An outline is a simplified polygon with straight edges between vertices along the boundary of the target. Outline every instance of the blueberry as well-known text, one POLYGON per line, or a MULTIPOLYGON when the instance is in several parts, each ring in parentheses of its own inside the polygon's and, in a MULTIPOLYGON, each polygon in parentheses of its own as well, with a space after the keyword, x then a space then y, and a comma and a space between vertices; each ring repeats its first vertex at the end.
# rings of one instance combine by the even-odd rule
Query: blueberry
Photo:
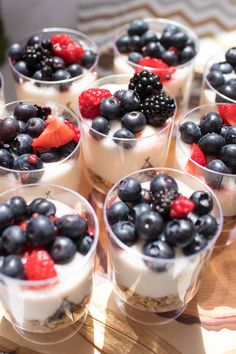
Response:
POLYGON ((8 117, 2 120, 1 119, 0 130, 0 140, 5 141, 3 142, 8 142, 12 140, 16 137, 20 130, 19 124, 17 120, 13 118, 8 117))
POLYGON ((140 35, 140 36, 147 32, 149 28, 148 24, 145 21, 141 20, 134 20, 129 26, 127 31, 130 36, 136 35, 140 35))
POLYGON ((17 120, 21 120, 25 122, 29 119, 38 115, 38 110, 36 106, 28 104, 26 104, 22 102, 21 102, 19 103, 18 103, 14 110, 13 114, 14 116, 17 120))
POLYGON ((28 67, 27 66, 26 62, 22 60, 19 61, 14 64, 14 66, 15 70, 19 72, 21 74, 28 77, 32 74, 31 73, 28 67))
POLYGON ((48 244, 54 239, 56 232, 56 231, 55 227, 53 223, 47 216, 43 215, 41 215, 34 217, 30 218, 27 225, 26 230, 27 237, 34 247, 43 246, 48 244))
POLYGON ((195 43, 194 39, 193 39, 189 37, 186 43, 186 46, 189 46, 193 48, 194 50, 196 46, 195 43))
POLYGON ((118 195, 120 199, 124 202, 134 202, 138 200, 141 196, 141 189, 142 191, 141 183, 136 179, 132 177, 127 177, 120 182, 118 188, 118 195))
POLYGON ((133 207, 130 211, 130 219, 135 222, 136 220, 141 214, 151 212, 152 208, 151 208, 150 204, 144 203, 146 202, 142 202, 133 206, 133 207))
POLYGON ((142 213, 136 218, 135 225, 137 235, 143 240, 148 241, 149 241, 153 240, 158 238, 158 237, 162 232, 164 227, 164 223, 162 218, 160 214, 154 211, 149 211, 147 212, 142 213))
POLYGON ((26 233, 18 226, 9 226, 4 230, 2 234, 2 238, 3 246, 8 253, 11 254, 17 254, 21 253, 23 249, 26 244, 26 233))
POLYGON ((39 198, 35 198, 29 205, 29 211, 32 215, 34 211, 34 210, 36 207, 38 203, 40 203, 45 200, 44 198, 40 197, 39 198))
MULTIPOLYGON (((223 95, 231 99, 236 99, 236 86, 231 85, 227 84, 223 84, 225 85, 220 86, 218 89, 219 92, 223 95)), ((221 102, 219 101, 217 100, 217 102, 221 102)))
POLYGON ((196 230, 193 223, 191 221, 183 219, 175 219, 170 221, 166 224, 165 233, 164 231, 165 235, 167 241, 171 246, 184 247, 188 245, 193 239, 196 233, 196 230))
POLYGON ((177 191, 178 190, 178 186, 174 178, 169 175, 164 173, 160 173, 152 178, 150 185, 150 189, 153 194, 154 196, 154 194, 163 190, 172 190, 172 189, 177 191))
POLYGON ((36 171, 43 168, 43 164, 41 160, 38 156, 30 154, 24 154, 18 157, 17 157, 14 163, 14 169, 21 171, 22 171, 21 176, 20 174, 21 181, 23 184, 34 183, 38 181, 42 176, 43 175, 43 171, 36 171), (32 171, 32 173, 29 172, 32 171))
POLYGON ((233 66, 236 66, 236 47, 233 47, 231 48, 226 52, 225 57, 227 62, 233 66))
POLYGON ((24 267, 21 260, 19 256, 15 255, 10 255, 5 257, 4 258, 0 269, 0 273, 1 273, 7 276, 18 279, 23 279, 24 277, 24 267))
POLYGON ((109 96, 111 97, 105 98, 103 99, 99 107, 100 115, 108 119, 109 120, 115 119, 119 117, 121 113, 121 104, 119 100, 115 97, 113 96, 109 96))
POLYGON ((140 36, 136 35, 130 37, 130 51, 137 51, 137 52, 141 51, 142 45, 142 41, 140 36))
POLYGON ((196 53, 195 49, 194 48, 190 46, 186 46, 182 51, 180 55, 180 61, 182 64, 187 62, 191 60, 191 59, 195 57, 196 53))
POLYGON ((121 101, 123 96, 126 91, 125 89, 121 89, 117 91, 112 95, 121 101))
POLYGON ((225 79, 223 73, 222 73, 219 71, 213 71, 215 70, 211 71, 207 74, 207 79, 212 86, 216 89, 225 84, 225 79))
POLYGON ((176 257, 174 251, 167 243, 160 240, 157 240, 149 243, 146 243, 143 248, 143 254, 150 257, 157 258, 161 258, 168 259, 176 257))
POLYGON ((83 238, 78 240, 77 245, 77 251, 83 255, 86 255, 89 251, 94 241, 94 237, 90 235, 85 235, 83 238))
POLYGON ((167 51, 169 50, 165 51, 164 51, 161 57, 161 58, 164 62, 170 66, 174 66, 177 65, 178 61, 178 57, 177 54, 172 51, 167 51))
POLYGON ((201 132, 203 135, 207 133, 213 133, 211 132, 219 133, 220 135, 222 124, 222 119, 220 115, 218 113, 214 112, 209 112, 203 116, 200 121, 200 126, 201 132))
POLYGON ((202 236, 198 234, 194 237, 194 238, 190 244, 183 248, 183 253, 188 256, 188 255, 192 255, 202 250, 206 247, 208 243, 206 239, 202 236))
POLYGON ((227 166, 234 168, 236 167, 236 144, 228 144, 224 146, 221 151, 220 157, 227 166))
POLYGON ((230 172, 228 168, 224 163, 224 162, 218 159, 214 159, 207 164, 206 168, 212 171, 218 172, 219 174, 212 173, 207 171, 204 173, 207 183, 213 188, 221 189, 220 188, 223 177, 220 174, 222 173, 228 174, 230 172))
POLYGON ((135 111, 139 109, 140 105, 140 99, 137 93, 132 90, 125 90, 120 99, 122 107, 125 112, 135 111))
POLYGON ((225 133, 225 138, 226 144, 236 144, 236 126, 229 126, 226 132, 225 133))
POLYGON ((135 228, 134 224, 129 221, 119 221, 119 222, 114 224, 111 229, 112 229, 113 233, 116 235, 119 240, 128 246, 132 246, 135 242, 137 238, 136 231, 135 233, 135 228))
POLYGON ((26 123, 21 120, 18 120, 19 128, 19 130, 20 128, 19 133, 24 133, 25 131, 25 127, 26 123))
POLYGON ((0 149, 0 167, 9 168, 7 169, 12 169, 14 164, 14 160, 13 156, 10 152, 5 149, 0 149))
POLYGON ((147 31, 149 32, 144 33, 141 38, 142 42, 143 47, 144 46, 148 44, 150 42, 156 42, 158 41, 158 37, 156 33, 151 31, 147 31))
POLYGON ((168 24, 168 26, 167 24, 163 30, 163 33, 170 32, 172 34, 174 34, 180 32, 180 28, 177 26, 172 24, 168 24))
MULTIPOLYGON (((185 46, 188 39, 188 37, 186 33, 180 31, 178 32, 173 34, 172 37, 172 44, 175 48, 179 49, 183 49, 185 46)), ((191 46, 190 48, 192 49, 191 46)))
POLYGON ((84 236, 88 228, 88 225, 86 220, 79 215, 76 214, 72 215, 74 214, 70 215, 65 215, 58 219, 55 223, 56 226, 60 234, 72 238, 78 238, 84 236))
POLYGON ((199 127, 196 123, 190 121, 186 121, 188 122, 183 123, 180 128, 180 134, 183 141, 188 144, 197 143, 201 137, 201 131, 199 127))
POLYGON ((162 34, 161 38, 160 39, 160 43, 167 49, 171 46, 172 40, 172 33, 169 31, 164 31, 162 34))
POLYGON ((141 112, 136 111, 132 111, 125 114, 121 120, 122 127, 123 127, 129 130, 133 133, 136 133, 142 131, 147 123, 147 121, 145 115, 141 112))
POLYGON ((196 225, 197 231, 198 233, 203 236, 208 240, 212 238, 215 234, 218 228, 218 227, 216 219, 212 215, 208 214, 200 217, 199 218, 196 222, 195 227, 196 225))
MULTIPOLYGON (((51 58, 51 62, 53 67, 53 70, 65 69, 66 65, 66 64, 62 58, 57 56, 55 56, 51 58)), ((69 72, 68 68, 67 69, 69 72)))
POLYGON ((213 207, 213 200, 211 196, 206 192, 202 191, 196 191, 191 195, 190 200, 192 200, 194 203, 195 204, 194 213, 201 216, 202 215, 209 214, 213 207))
POLYGON ((40 118, 30 118, 26 123, 25 129, 25 133, 29 135, 34 138, 38 137, 43 131, 45 128, 45 122, 40 118))
POLYGON ((92 131, 94 130, 90 130, 89 132, 95 139, 99 140, 103 138, 103 135, 100 135, 102 134, 107 135, 108 135, 110 129, 110 125, 108 121, 108 120, 101 116, 97 116, 99 117, 94 118, 92 122, 91 128, 95 130, 97 132, 92 131), (102 133, 101 134, 97 134, 97 133, 95 132, 102 133))
POLYGON ((37 199, 37 202, 33 203, 32 201, 30 205, 29 206, 30 211, 33 215, 33 213, 37 213, 43 215, 48 216, 48 217, 56 214, 56 208, 54 204, 50 201, 46 199, 42 198, 44 199, 40 200, 37 199))
POLYGON ((236 78, 232 78, 228 80, 227 79, 227 84, 232 86, 236 87, 236 78))
POLYGON ((28 213, 28 207, 26 202, 24 198, 20 196, 13 196, 7 203, 7 204, 11 209, 13 213, 13 217, 15 222, 17 222, 21 221, 27 217, 28 213))
POLYGON ((35 35, 31 36, 28 40, 27 45, 31 45, 29 46, 36 44, 40 44, 43 40, 42 34, 38 34, 40 35, 35 35))
POLYGON ((14 220, 14 215, 13 211, 7 204, 1 203, 0 204, 0 231, 7 227, 12 225, 14 220))
POLYGON ((68 69, 67 70, 71 76, 71 77, 75 77, 81 75, 82 73, 82 69, 80 65, 78 64, 72 64, 66 68, 68 69))
POLYGON ((201 137, 198 143, 200 148, 206 156, 207 155, 218 155, 225 144, 225 139, 219 134, 213 133, 209 133, 201 137))
POLYGON ((19 61, 21 59, 22 53, 22 49, 20 44, 19 43, 15 43, 13 44, 9 47, 8 54, 11 59, 15 61, 19 61))
POLYGON ((42 81, 44 80, 43 75, 41 70, 37 70, 33 75, 33 79, 37 80, 42 81))
POLYGON ((125 203, 121 201, 118 201, 111 205, 111 206, 107 211, 107 217, 110 224, 112 225, 120 221, 128 220, 129 212, 129 208, 125 203))
POLYGON ((211 66, 210 71, 217 70, 215 71, 219 71, 223 74, 229 74, 233 72, 234 70, 231 64, 230 64, 226 62, 218 62, 220 63, 216 63, 211 66))
POLYGON ((121 146, 126 149, 128 149, 133 148, 136 143, 136 139, 134 134, 128 130, 124 128, 123 128, 116 131, 113 136, 113 141, 117 144, 121 146))
POLYGON ((60 155, 63 157, 67 157, 68 156, 74 151, 77 146, 77 143, 73 140, 71 140, 71 141, 64 145, 59 148, 60 155))
POLYGON ((223 125, 220 132, 220 135, 225 138, 228 130, 229 126, 223 125))
POLYGON ((85 68, 90 69, 94 64, 96 60, 97 56, 97 55, 94 51, 90 50, 85 50, 82 58, 82 64, 85 68))
POLYGON ((144 56, 148 56, 154 58, 162 58, 162 57, 165 52, 165 48, 158 42, 149 42, 145 48, 144 49, 143 54, 144 56))
POLYGON ((116 42, 117 47, 120 52, 122 53, 126 53, 130 51, 130 36, 126 35, 124 35, 120 37, 116 42))
POLYGON ((32 151, 32 146, 33 138, 27 134, 20 134, 16 136, 16 137, 12 142, 10 146, 12 153, 13 151, 16 155, 20 155, 33 152, 32 151))
POLYGON ((140 53, 136 52, 131 52, 128 57, 128 60, 134 63, 138 63, 140 59, 144 58, 142 57, 144 56, 140 53))
POLYGON ((51 149, 49 150, 44 152, 40 154, 40 158, 44 163, 48 163, 55 162, 59 160, 60 160, 60 155, 58 150, 56 149, 51 149))
POLYGON ((55 263, 60 264, 65 264, 70 262, 74 257, 76 253, 77 249, 76 245, 75 244, 72 240, 67 237, 61 236, 57 236, 59 237, 56 237, 50 248, 50 254, 55 263))
POLYGON ((65 69, 59 69, 55 71, 52 75, 52 80, 57 81, 63 80, 67 80, 71 78, 71 74, 65 69))

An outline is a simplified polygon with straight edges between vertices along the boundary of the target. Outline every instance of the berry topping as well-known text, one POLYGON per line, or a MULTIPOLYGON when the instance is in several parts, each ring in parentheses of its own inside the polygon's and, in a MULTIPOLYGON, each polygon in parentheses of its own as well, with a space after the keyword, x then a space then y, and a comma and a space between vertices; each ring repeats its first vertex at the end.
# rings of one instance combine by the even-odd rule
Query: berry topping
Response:
POLYGON ((201 236, 202 235, 197 234, 192 241, 192 242, 185 247, 183 249, 184 254, 188 256, 196 253, 202 250, 206 247, 208 243, 205 237, 201 236))
POLYGON ((57 273, 54 267, 54 262, 51 258, 49 254, 46 250, 33 250, 30 254, 26 261, 25 266, 24 264, 26 278, 29 280, 44 280, 52 278, 57 276, 57 273))
POLYGON ((111 92, 109 90, 97 88, 92 88, 82 92, 79 97, 79 105, 81 114, 83 118, 93 119, 94 118, 100 115, 99 108, 101 101, 105 98, 112 96, 111 92))
POLYGON ((14 217, 14 213, 12 209, 11 209, 9 205, 2 203, 0 203, 0 229, 1 231, 5 228, 13 224, 14 217))
POLYGON ((129 85, 129 89, 134 91, 138 93, 138 94, 141 98, 145 98, 151 95, 155 95, 160 94, 161 91, 163 86, 162 85, 160 81, 160 77, 150 72, 146 71, 141 71, 143 72, 136 73, 131 79, 129 85))
POLYGON ((55 263, 61 264, 65 264, 71 261, 74 257, 76 253, 77 249, 75 244, 70 238, 62 236, 58 236, 54 241, 51 247, 50 248, 50 254, 55 263))
POLYGON ((16 137, 12 142, 10 145, 10 147, 11 151, 17 155, 27 154, 32 152, 32 145, 33 139, 30 135, 26 134, 20 134, 16 136, 16 137))
POLYGON ((37 199, 31 202, 29 206, 29 211, 30 209, 31 214, 37 213, 43 215, 48 216, 48 217, 56 214, 56 208, 54 204, 50 201, 46 199, 42 198, 37 198, 37 199))
POLYGON ((112 225, 118 222, 119 221, 123 221, 128 219, 129 212, 129 208, 124 202, 120 201, 119 201, 115 203, 108 209, 107 213, 107 217, 110 224, 112 225))
POLYGON ((213 156, 218 155, 221 151, 222 148, 225 144, 225 140, 220 134, 212 133, 207 133, 207 134, 201 137, 198 143, 200 148, 204 154, 213 156))
POLYGON ((17 135, 20 131, 20 129, 18 121, 16 119, 12 118, 8 117, 10 118, 6 118, 0 121, 0 140, 5 142, 9 142, 13 140, 17 135))
POLYGON ((18 279, 23 279, 24 277, 24 267, 21 260, 19 256, 15 255, 11 255, 4 257, 4 258, 0 267, 0 273, 1 273, 9 277, 15 278, 18 279))
POLYGON ((140 98, 138 94, 134 91, 132 90, 119 90, 113 95, 121 101, 121 106, 123 111, 127 112, 139 110, 140 104, 140 98))
POLYGON ((77 244, 77 248, 78 252, 82 254, 82 255, 86 255, 89 251, 93 243, 94 239, 94 237, 90 235, 85 235, 83 238, 78 240, 77 244))
POLYGON ((127 129, 133 133, 135 133, 139 132, 143 130, 147 122, 145 115, 142 113, 137 111, 133 111, 125 114, 121 120, 121 123, 123 127, 127 129))
POLYGON ((119 183, 118 190, 118 195, 120 199, 124 202, 132 202, 130 203, 137 201, 141 196, 141 192, 142 188, 140 182, 136 179, 131 177, 127 177, 119 183))
POLYGON ((223 147, 221 151, 220 157, 225 164, 230 167, 235 168, 236 166, 236 144, 228 144, 223 147))
POLYGON ((123 128, 116 131, 113 136, 114 138, 114 142, 119 145, 126 149, 130 149, 133 148, 136 143, 135 139, 136 139, 134 134, 129 130, 124 128, 123 128))
POLYGON ((38 247, 39 246, 43 246, 49 244, 54 238, 56 231, 55 227, 51 220, 47 217, 43 215, 38 215, 40 216, 33 217, 29 219, 26 230, 27 234, 27 238, 30 240, 33 245, 34 246, 38 247))
POLYGON ((87 221, 79 215, 75 214, 76 215, 65 215, 58 219, 55 223, 56 226, 60 234, 71 238, 79 238, 85 235, 86 231, 87 231, 88 227, 87 221))
POLYGON ((25 199, 19 196, 14 196, 16 197, 12 197, 7 203, 7 204, 11 209, 13 213, 13 215, 14 221, 18 222, 26 218, 28 214, 28 207, 26 202, 25 199))
POLYGON ((211 239, 217 230, 217 226, 218 227, 216 219, 212 215, 208 214, 200 217, 199 218, 196 222, 195 225, 197 228, 198 233, 203 236, 207 239, 211 239))
POLYGON ((129 26, 127 31, 130 36, 134 35, 138 35, 140 36, 147 32, 149 27, 147 23, 145 21, 141 20, 134 20, 129 26))
POLYGON ((109 96, 111 97, 103 98, 102 100, 99 107, 99 111, 100 115, 104 117, 109 120, 115 119, 119 117, 121 114, 121 104, 119 100, 115 97, 113 96, 109 96))
POLYGON ((218 133, 220 134, 222 126, 222 119, 220 115, 218 113, 214 112, 209 112, 203 116, 200 121, 200 126, 201 132, 202 134, 213 133, 213 132, 218 133))
POLYGON ((85 68, 90 69, 95 63, 97 56, 97 54, 91 50, 85 50, 82 58, 82 64, 85 68))
POLYGON ((224 124, 231 125, 236 125, 236 104, 232 104, 226 103, 227 104, 222 104, 218 106, 218 110, 224 124))
POLYGON ((188 220, 182 219, 175 219, 168 222, 165 229, 165 236, 167 241, 171 246, 184 247, 188 245, 193 239, 195 235, 196 231, 194 226, 192 222, 188 220))
POLYGON ((225 81, 224 76, 221 72, 213 70, 214 71, 210 71, 207 75, 207 79, 212 86, 216 89, 225 84, 225 81))
POLYGON ((202 166, 206 166, 206 159, 204 154, 200 148, 197 144, 192 144, 191 151, 191 159, 197 163, 202 166))
POLYGON ((52 118, 47 122, 47 126, 39 137, 33 140, 32 146, 35 148, 39 147, 42 148, 48 149, 58 147, 64 145, 73 139, 75 135, 73 130, 66 124, 61 120, 58 118, 52 118))
POLYGON ((206 192, 202 191, 196 191, 191 195, 190 200, 193 201, 194 205, 195 205, 194 209, 194 213, 201 216, 202 215, 210 213, 213 207, 213 200, 211 196, 206 192))
POLYGON ((5 149, 0 149, 0 166, 6 168, 10 169, 13 168, 14 163, 14 159, 12 154, 8 151, 5 149))
POLYGON ((172 202, 170 212, 170 216, 173 218, 182 218, 186 216, 189 212, 193 211, 195 204, 189 199, 183 196, 181 196, 177 198, 172 202))
POLYGON ((197 143, 201 137, 201 131, 198 125, 193 122, 189 121, 187 121, 182 124, 180 128, 180 134, 182 139, 185 143, 190 144, 197 143))
POLYGON ((67 63, 81 63, 84 52, 84 51, 83 47, 78 44, 79 43, 74 42, 72 38, 65 34, 57 34, 50 37, 53 46, 53 50, 55 55, 60 57, 67 63))
POLYGON ((112 230, 114 233, 118 238, 121 241, 128 246, 132 246, 135 242, 137 237, 134 224, 129 221, 119 221, 112 226, 112 230))
MULTIPOLYGON (((159 76, 162 83, 166 81, 166 80, 170 80, 171 76, 171 74, 173 74, 175 70, 173 67, 171 67, 163 61, 160 59, 153 58, 149 57, 144 57, 139 60, 138 65, 151 68, 153 73, 159 76)), ((139 72, 143 70, 139 68, 138 68, 137 67, 136 72, 139 72)))
POLYGON ((164 225, 163 220, 160 214, 154 211, 150 211, 142 213, 138 216, 137 217, 135 222, 136 232, 139 238, 146 241, 150 241, 157 238, 161 233, 163 231, 164 225))
POLYGON ((161 191, 165 189, 167 191, 171 190, 175 190, 178 191, 178 187, 177 183, 174 178, 169 175, 165 173, 159 173, 159 174, 155 176, 151 179, 150 188, 151 192, 155 197, 155 193, 159 193, 161 191))
POLYGON ((142 202, 141 203, 135 204, 131 210, 130 211, 129 219, 134 223, 141 214, 151 212, 152 208, 150 207, 152 206, 146 203, 142 202))
POLYGON ((174 258, 174 251, 167 243, 160 240, 158 240, 146 244, 144 245, 143 250, 144 255, 151 257, 158 258, 162 258, 166 259, 170 258, 174 258))
POLYGON ((23 249, 26 243, 26 235, 25 231, 23 231, 21 227, 17 226, 10 226, 4 230, 2 234, 2 243, 5 250, 10 254, 19 254, 23 249))
POLYGON ((231 48, 227 51, 225 55, 226 61, 230 64, 235 67, 236 65, 236 47, 233 47, 231 48))
POLYGON ((180 194, 177 190, 173 189, 164 188, 158 192, 155 192, 152 196, 152 203, 153 207, 156 211, 162 215, 169 215, 170 208, 173 201, 180 196, 180 194))
POLYGON ((64 123, 74 132, 74 136, 73 139, 76 143, 79 142, 80 138, 80 129, 73 124, 67 120, 65 120, 64 123))
POLYGON ((92 122, 91 128, 94 129, 90 130, 90 134, 96 139, 99 140, 103 138, 102 134, 103 134, 107 135, 108 134, 110 129, 110 125, 107 119, 103 118, 105 117, 97 116, 99 117, 94 118, 92 122), (97 131, 95 132, 93 131, 94 130, 97 131), (97 132, 101 134, 98 134, 96 132, 97 132))

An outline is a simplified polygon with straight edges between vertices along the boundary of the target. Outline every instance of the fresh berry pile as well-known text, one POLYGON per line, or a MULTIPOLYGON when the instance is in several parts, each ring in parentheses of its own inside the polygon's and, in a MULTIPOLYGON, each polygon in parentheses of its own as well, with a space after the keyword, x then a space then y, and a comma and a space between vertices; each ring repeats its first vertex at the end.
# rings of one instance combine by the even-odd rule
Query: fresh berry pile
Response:
MULTIPOLYGON (((207 75, 207 79, 212 86, 221 94, 229 98, 229 99, 236 100, 236 47, 231 47, 225 54, 225 61, 215 63, 210 67, 210 71, 207 75)), ((216 95, 216 102, 227 102, 220 95, 216 95)))
MULTIPOLYGON (((236 174, 236 105, 226 103, 218 106, 218 112, 209 112, 201 117, 199 125, 191 121, 187 121, 182 124, 180 128, 180 134, 183 141, 188 144, 191 144, 191 159, 210 170, 223 174, 236 174)), ((210 186, 214 188, 221 188, 222 176, 217 174, 205 173, 205 177, 210 186)), ((194 167, 190 160, 189 160, 187 167, 187 171, 194 174, 194 167)))
POLYGON ((196 54, 196 48, 195 43, 183 30, 176 26, 168 24, 160 35, 152 31, 150 32, 148 23, 142 20, 138 20, 133 22, 128 26, 127 33, 123 35, 116 41, 116 45, 120 53, 128 55, 128 60, 136 64, 156 69, 161 69, 161 81, 169 80, 174 71, 173 67, 190 61, 196 54))
POLYGON ((97 54, 90 49, 84 48, 82 44, 73 40, 71 37, 66 34, 63 33, 54 35, 47 39, 46 40, 43 34, 35 35, 29 39, 25 46, 21 46, 20 44, 16 43, 10 46, 9 51, 9 56, 16 70, 27 77, 31 77, 36 80, 49 81, 55 81, 66 80, 81 75, 83 72, 83 68, 91 68, 95 62, 97 54))
MULTIPOLYGON (((216 219, 211 213, 213 206, 213 199, 207 192, 201 191, 196 191, 188 198, 181 194, 177 181, 169 175, 165 173, 159 173, 152 177, 150 182, 150 186, 144 188, 138 179, 132 177, 128 177, 121 181, 118 187, 118 194, 119 200, 114 202, 107 211, 107 218, 112 230, 119 240, 129 246, 133 245, 137 242, 142 243, 142 254, 155 258, 166 259, 175 257, 176 249, 181 249, 184 255, 191 255, 203 249, 207 246, 208 242, 215 234, 218 227, 216 219)), ((155 265, 159 271, 165 270, 155 265)))
POLYGON ((0 247, 0 273, 13 278, 31 280, 44 280, 57 276, 57 271, 55 265, 66 264, 72 261, 77 251, 83 255, 87 254, 93 242, 93 236, 89 230, 87 220, 83 217, 77 214, 65 215, 58 218, 56 215, 57 210, 55 204, 51 201, 44 198, 37 198, 28 204, 26 203, 25 199, 19 196, 15 196, 5 203, 0 203, 0 226, 1 230, 0 247))
POLYGON ((165 123, 174 113, 176 107, 174 99, 166 94, 163 89, 159 76, 147 71, 142 71, 134 75, 131 79, 127 90, 119 90, 112 94, 109 90, 100 88, 93 88, 83 91, 79 97, 79 101, 80 111, 83 117, 87 119, 92 119, 92 123, 90 133, 94 138, 98 140, 109 134, 110 126, 114 120, 119 120, 122 128, 113 133, 114 142, 128 149, 133 147, 136 139, 147 124, 157 127, 162 127, 165 123))
MULTIPOLYGON (((41 107, 37 105, 26 104, 21 101, 15 108, 11 117, 0 120, 0 167, 22 171, 25 171, 21 175, 22 183, 33 183, 38 181, 43 174, 43 170, 29 174, 31 171, 35 171, 43 168, 44 163, 56 162, 72 153, 76 147, 80 138, 80 130, 70 122, 68 120, 52 116, 50 107, 41 107)), ((7 173, 5 169, 1 169, 1 174, 7 173)))

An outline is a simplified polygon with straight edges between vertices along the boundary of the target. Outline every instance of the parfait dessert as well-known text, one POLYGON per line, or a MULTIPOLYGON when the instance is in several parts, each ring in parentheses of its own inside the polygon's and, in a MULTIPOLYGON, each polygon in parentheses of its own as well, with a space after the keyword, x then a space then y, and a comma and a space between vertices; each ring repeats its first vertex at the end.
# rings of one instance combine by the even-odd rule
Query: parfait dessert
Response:
POLYGON ((80 134, 79 122, 76 116, 68 109, 53 102, 32 101, 16 102, 10 103, 4 106, 0 116, 0 193, 21 184, 38 183, 52 183, 61 185, 70 188, 74 190, 78 190, 79 180, 79 156, 80 134))
POLYGON ((83 91, 85 87, 93 82, 96 78, 96 67, 98 60, 98 54, 96 44, 82 33, 68 29, 58 28, 46 28, 25 38, 17 43, 12 44, 9 49, 9 63, 15 82, 16 92, 18 100, 35 99, 48 99, 69 107, 75 112, 77 111, 77 98, 79 93, 83 91))
POLYGON ((163 19, 145 19, 143 20, 137 20, 125 26, 118 31, 115 38, 114 47, 115 58, 114 61, 114 69, 117 74, 127 74, 131 75, 142 70, 147 70, 159 75, 164 86, 176 100, 178 109, 178 116, 186 111, 189 99, 194 67, 194 60, 198 51, 198 40, 195 34, 188 28, 176 22, 163 19))
POLYGON ((125 75, 109 76, 99 80, 90 88, 84 91, 79 97, 79 108, 83 133, 82 150, 82 155, 85 171, 93 187, 105 194, 112 185, 125 175, 142 168, 165 165, 167 157, 176 107, 174 99, 169 94, 165 92, 159 76, 147 71, 137 73, 130 79, 125 75))
POLYGON ((98 236, 98 222, 94 212, 86 200, 78 194, 70 190, 54 185, 44 185, 34 184, 29 186, 23 186, 6 192, 0 196, 1 243, 0 270, 0 297, 7 319, 11 321, 18 332, 31 341, 45 343, 53 343, 64 340, 75 332, 75 326, 86 314, 92 291, 95 253, 98 236))
POLYGON ((108 193, 104 207, 104 216, 109 238, 109 251, 114 291, 117 303, 123 312, 129 317, 139 322, 153 324, 160 324, 168 322, 179 316, 196 293, 199 287, 203 273, 222 226, 222 215, 219 203, 209 188, 199 180, 192 176, 177 170, 165 169, 146 169, 127 176, 113 187, 108 193))

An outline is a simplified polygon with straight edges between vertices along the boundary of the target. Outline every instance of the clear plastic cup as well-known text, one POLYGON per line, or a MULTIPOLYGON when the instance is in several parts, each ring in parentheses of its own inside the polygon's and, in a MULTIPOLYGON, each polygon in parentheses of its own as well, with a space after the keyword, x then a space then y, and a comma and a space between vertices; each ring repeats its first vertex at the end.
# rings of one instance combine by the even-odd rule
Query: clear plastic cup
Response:
POLYGON ((209 187, 200 180, 184 172, 168 168, 158 168, 142 170, 129 175, 137 179, 148 189, 151 178, 158 173, 166 173, 182 183, 188 189, 184 196, 189 196, 195 191, 202 190, 210 194, 214 202, 214 206, 212 212, 218 223, 218 227, 217 231, 204 249, 190 256, 185 256, 176 252, 176 257, 172 259, 155 259, 138 252, 137 250, 122 243, 113 232, 107 218, 107 211, 112 204, 118 200, 118 188, 119 182, 110 190, 106 198, 104 206, 104 219, 108 235, 108 243, 111 272, 113 284, 113 289, 117 304, 123 313, 128 317, 143 324, 147 324, 160 325, 171 321, 178 317, 184 310, 189 302, 194 297, 198 290, 207 264, 215 244, 220 234, 222 226, 222 213, 220 205, 216 197, 209 187))
POLYGON ((61 215, 68 214, 68 207, 73 213, 81 215, 87 219, 88 225, 94 236, 94 240, 90 249, 86 255, 82 255, 77 252, 73 260, 65 265, 56 265, 57 277, 38 281, 19 280, 0 274, 0 297, 6 318, 11 322, 16 331, 26 339, 33 342, 43 344, 51 344, 61 342, 67 339, 76 333, 82 325, 87 313, 93 286, 94 266, 97 242, 98 242, 99 230, 98 220, 94 211, 86 199, 79 194, 69 189, 54 185, 50 185, 33 184, 26 186, 21 186, 10 190, 0 195, 0 201, 5 202, 14 196, 22 196, 28 202, 40 197, 47 198, 55 203, 60 212, 61 215), (67 211, 63 214, 63 205, 67 211))
POLYGON ((49 100, 54 101, 67 107, 77 113, 77 105, 78 96, 85 88, 89 84, 96 80, 97 75, 96 70, 99 57, 96 44, 88 37, 80 32, 64 28, 46 28, 29 35, 19 41, 19 44, 25 45, 30 37, 34 35, 42 35, 45 40, 49 39, 52 35, 64 33, 71 37, 76 42, 83 45, 84 48, 93 50, 97 55, 96 60, 89 70, 84 68, 82 75, 59 81, 48 81, 36 80, 31 77, 25 76, 15 69, 11 59, 9 57, 9 63, 15 82, 16 95, 18 100, 34 99, 49 100))
MULTIPOLYGON (((167 159, 173 126, 174 116, 170 117, 165 123, 163 127, 159 128, 148 125, 150 131, 146 136, 133 139, 125 139, 113 138, 112 134, 106 135, 99 133, 91 128, 91 121, 82 117, 81 111, 80 114, 81 124, 83 132, 82 147, 81 153, 83 162, 84 171, 94 189, 106 194, 110 187, 120 179, 126 175, 142 168, 164 166, 167 159), (131 144, 131 148, 125 148, 121 145, 127 143, 131 144)), ((109 89, 113 93, 120 89, 127 89, 130 77, 126 75, 112 75, 100 79, 93 83, 92 87, 97 88, 97 87, 109 89)))
MULTIPOLYGON (((20 184, 39 183, 56 184, 78 191, 80 174, 79 173, 79 168, 80 140, 77 145, 70 155, 56 162, 44 163, 44 168, 35 170, 17 170, 0 167, 0 193, 17 186, 20 184)), ((23 103, 34 105, 35 104, 42 107, 50 107, 52 112, 52 117, 62 117, 72 123, 75 127, 80 128, 80 124, 76 115, 69 109, 54 102, 36 100, 32 101, 28 100, 23 103)), ((19 101, 15 101, 4 105, 1 114, 0 119, 3 119, 7 117, 13 117, 14 108, 19 104, 19 101)))
MULTIPOLYGON (((226 96, 221 93, 215 88, 212 86, 207 77, 210 71, 211 66, 216 63, 225 61, 225 52, 222 51, 209 58, 205 65, 201 89, 200 103, 201 105, 208 104, 213 104, 223 102, 228 103, 232 103, 236 104, 236 100, 234 100, 226 96)), ((236 78, 235 74, 234 77, 236 78)))
POLYGON ((236 231, 235 227, 236 221, 236 205, 235 201, 236 189, 236 174, 226 174, 213 171, 202 166, 193 160, 191 158, 191 145, 187 144, 181 139, 180 128, 183 123, 187 121, 192 121, 198 124, 200 122, 200 118, 205 114, 209 112, 218 112, 218 108, 221 104, 207 105, 199 106, 189 111, 180 122, 178 127, 176 139, 176 147, 174 159, 174 164, 176 168, 190 173, 202 180, 212 188, 221 205, 224 218, 224 221, 222 234, 217 243, 217 245, 226 245, 231 243, 236 237, 236 231))
MULTIPOLYGON (((177 113, 175 121, 176 125, 181 115, 187 110, 191 91, 192 80, 193 80, 195 55, 193 59, 183 64, 172 67, 174 69, 170 79, 163 82, 164 88, 175 98, 177 105, 177 113)), ((151 71, 157 75, 161 75, 167 69, 155 69, 138 65, 128 60, 128 56, 120 52, 119 51, 116 44, 117 39, 127 31, 128 25, 125 25, 116 32, 114 40, 114 70, 116 74, 128 74, 131 76, 137 71, 144 70, 151 71)), ((162 33, 163 29, 168 25, 173 25, 178 27, 181 29, 194 41, 197 54, 199 47, 199 40, 195 33, 189 28, 178 22, 161 18, 145 18, 144 21, 148 23, 150 30, 158 34, 162 33)))
POLYGON ((5 103, 4 88, 4 80, 2 75, 0 72, 0 113, 2 109, 2 108, 5 103))

